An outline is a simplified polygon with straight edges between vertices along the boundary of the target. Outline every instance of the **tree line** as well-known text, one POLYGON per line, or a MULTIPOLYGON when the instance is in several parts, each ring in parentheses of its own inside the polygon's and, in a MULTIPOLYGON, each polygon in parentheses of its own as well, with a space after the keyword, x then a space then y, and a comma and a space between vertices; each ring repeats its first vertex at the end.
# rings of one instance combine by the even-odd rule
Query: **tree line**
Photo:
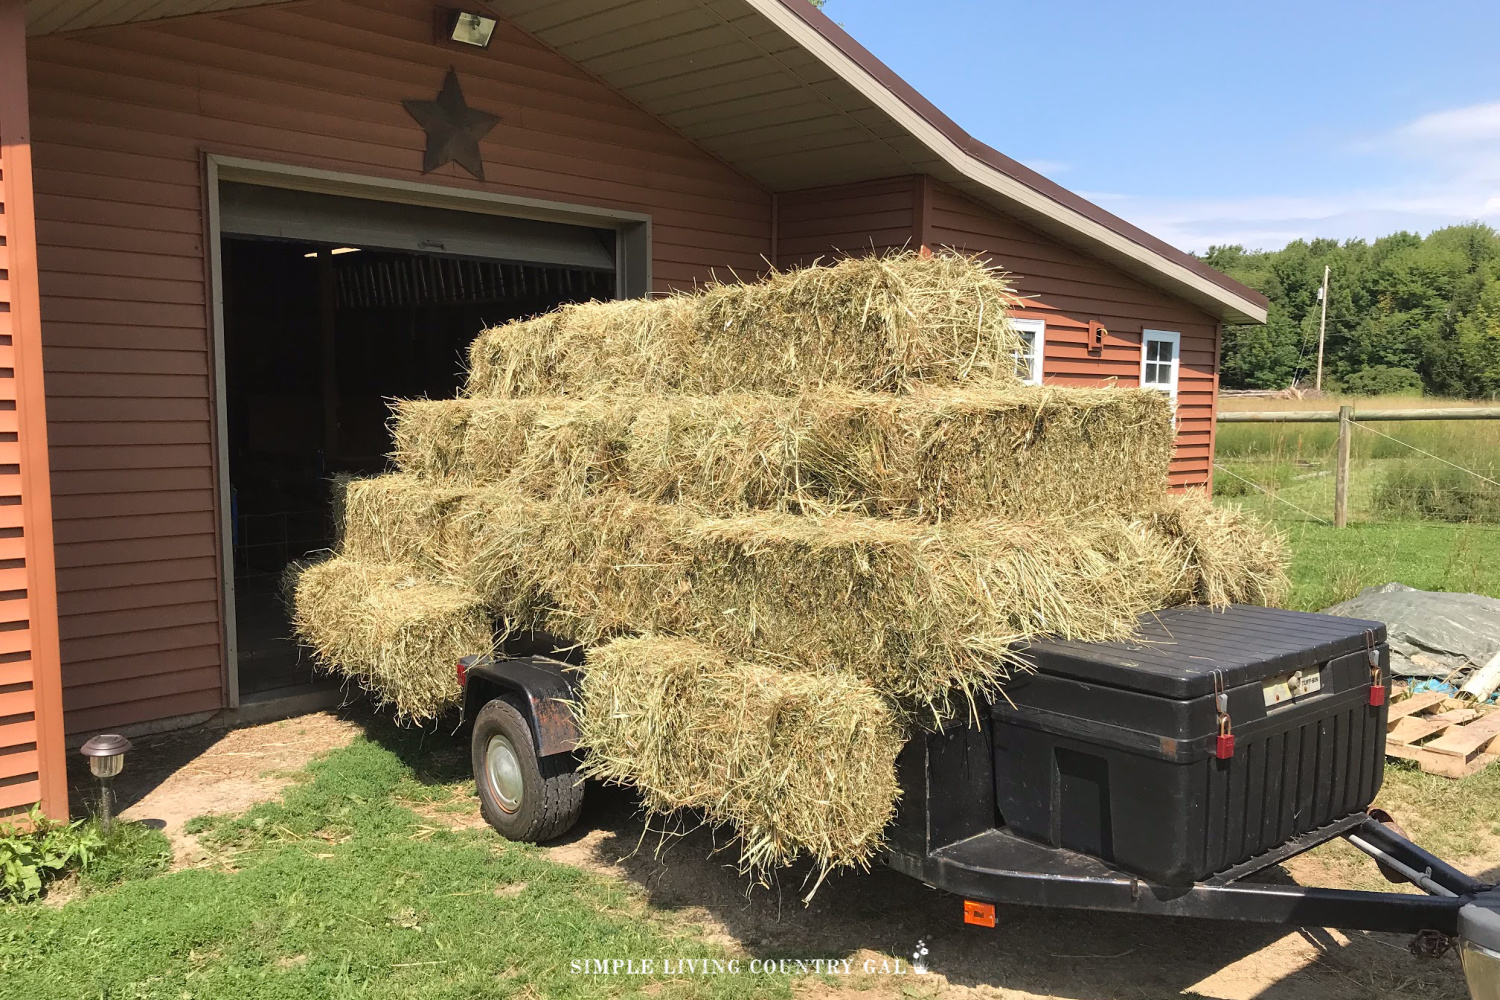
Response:
POLYGON ((1405 231, 1372 241, 1298 240, 1277 251, 1247 251, 1241 245, 1213 246, 1202 257, 1210 265, 1269 296, 1269 321, 1264 325, 1226 325, 1221 358, 1221 384, 1227 388, 1284 388, 1295 382, 1310 388, 1316 363, 1320 304, 1318 296, 1325 265, 1331 268, 1323 387, 1359 394, 1421 391, 1429 394, 1480 398, 1500 396, 1500 233, 1486 225, 1474 223, 1438 229, 1425 238, 1405 231))

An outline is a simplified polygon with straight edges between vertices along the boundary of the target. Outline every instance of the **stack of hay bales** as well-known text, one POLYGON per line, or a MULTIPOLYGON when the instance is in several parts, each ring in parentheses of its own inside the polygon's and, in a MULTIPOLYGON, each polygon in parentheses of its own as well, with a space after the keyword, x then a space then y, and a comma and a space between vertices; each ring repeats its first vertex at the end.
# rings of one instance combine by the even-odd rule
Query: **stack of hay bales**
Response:
POLYGON ((909 726, 947 717, 992 694, 1022 662, 1015 650, 1027 637, 1122 638, 1142 612, 1179 603, 1273 602, 1284 580, 1278 543, 1235 511, 1166 491, 1173 434, 1169 402, 1157 391, 1021 386, 1015 375, 1010 291, 998 275, 959 255, 856 258, 668 299, 579 305, 484 332, 474 343, 465 395, 455 400, 405 402, 396 407, 396 473, 349 484, 341 554, 304 572, 296 585, 297 629, 321 659, 415 719, 431 718, 459 696, 451 662, 488 647, 491 634, 544 633, 589 647, 577 707, 588 774, 636 786, 653 812, 693 808, 737 833, 745 865, 761 869, 809 854, 822 869, 867 864, 896 806, 895 760, 909 726))

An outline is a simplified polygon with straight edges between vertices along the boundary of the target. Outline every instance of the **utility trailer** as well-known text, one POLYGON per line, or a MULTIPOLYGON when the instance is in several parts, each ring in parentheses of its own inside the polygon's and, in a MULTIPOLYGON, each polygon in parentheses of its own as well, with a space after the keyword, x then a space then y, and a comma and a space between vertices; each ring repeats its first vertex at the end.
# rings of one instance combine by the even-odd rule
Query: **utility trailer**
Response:
MULTIPOLYGON (((1024 650, 1034 670, 1012 679, 997 702, 910 740, 897 763, 903 795, 883 859, 890 867, 962 898, 965 922, 993 927, 998 903, 1414 934, 1413 950, 1432 957, 1457 946, 1474 1000, 1500 1000, 1500 889, 1472 878, 1417 846, 1383 812, 1369 810, 1383 779, 1390 655, 1383 623, 1237 605, 1224 611, 1188 606, 1144 616, 1134 640, 1106 643, 1038 641, 1024 650), (1421 888, 1423 894, 1304 887, 1254 881, 1255 874, 1338 836, 1370 856, 1387 878, 1421 888)), ((485 819, 510 840, 542 841, 559 835, 577 822, 584 787, 577 777, 570 664, 540 654, 509 658, 469 657, 458 664, 467 718, 473 720, 473 766, 485 819)))

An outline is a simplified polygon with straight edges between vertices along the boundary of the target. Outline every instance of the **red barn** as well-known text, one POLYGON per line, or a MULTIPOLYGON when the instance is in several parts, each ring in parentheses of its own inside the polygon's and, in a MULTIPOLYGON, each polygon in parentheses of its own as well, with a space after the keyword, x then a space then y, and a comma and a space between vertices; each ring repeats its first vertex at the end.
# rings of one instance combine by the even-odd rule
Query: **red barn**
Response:
POLYGON ((1159 385, 1178 399, 1175 484, 1206 487, 1210 479, 1220 323, 1264 321, 1266 299, 974 140, 804 0, 445 0, 462 8, 416 0, 0 0, 0 353, 0 504, 5 507, 0 573, 0 811, 66 812, 63 741, 107 729, 171 728, 228 712, 290 710, 311 679, 286 636, 275 580, 287 558, 327 542, 328 478, 381 468, 386 396, 453 393, 461 349, 483 325, 585 297, 644 295, 848 251, 942 245, 983 253, 1010 272, 1024 295, 1038 381, 1159 385))

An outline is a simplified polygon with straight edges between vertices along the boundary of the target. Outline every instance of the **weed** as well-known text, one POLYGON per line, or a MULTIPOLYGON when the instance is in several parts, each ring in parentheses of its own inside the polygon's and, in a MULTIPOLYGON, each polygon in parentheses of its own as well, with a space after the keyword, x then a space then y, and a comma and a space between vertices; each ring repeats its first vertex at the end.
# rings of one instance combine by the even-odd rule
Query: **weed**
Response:
POLYGON ((162 831, 137 823, 115 822, 109 834, 101 838, 101 846, 89 863, 79 872, 82 886, 91 891, 129 880, 148 878, 164 871, 170 866, 173 857, 171 843, 162 831))
POLYGON ((25 902, 39 897, 47 884, 74 869, 87 867, 105 843, 94 826, 81 820, 68 824, 51 822, 35 806, 30 813, 26 828, 10 824, 0 827, 0 901, 25 902))
MULTIPOLYGON (((1491 485, 1467 471, 1445 467, 1431 468, 1400 466, 1387 473, 1374 492, 1373 511, 1390 519, 1421 518, 1463 523, 1500 523, 1500 486, 1491 485)), ((1474 470, 1489 480, 1500 479, 1500 469, 1492 464, 1474 470)))

